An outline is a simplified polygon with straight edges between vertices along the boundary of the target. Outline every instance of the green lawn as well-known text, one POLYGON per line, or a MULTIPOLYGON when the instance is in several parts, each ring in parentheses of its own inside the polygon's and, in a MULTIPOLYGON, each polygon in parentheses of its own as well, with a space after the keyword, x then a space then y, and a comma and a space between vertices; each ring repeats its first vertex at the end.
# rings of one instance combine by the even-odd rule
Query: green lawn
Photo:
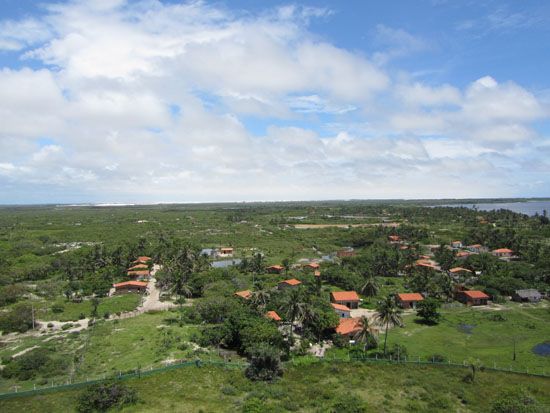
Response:
MULTIPOLYGON (((54 320, 65 321, 77 321, 82 313, 86 317, 90 317, 92 309, 92 305, 90 300, 84 300, 79 303, 72 302, 61 298, 53 302, 42 302, 38 305, 37 318, 46 321, 54 320), (52 306, 56 304, 63 307, 63 311, 56 313, 52 311, 52 306)), ((134 310, 141 302, 142 296, 138 294, 124 294, 110 297, 100 298, 100 303, 98 307, 98 316, 101 317, 107 312, 113 314, 120 312, 125 312, 134 310)))
POLYGON ((550 373, 550 357, 537 356, 531 351, 534 345, 550 340, 550 312, 548 308, 527 307, 509 303, 503 311, 491 311, 478 308, 463 308, 444 310, 440 325, 428 326, 415 322, 416 316, 411 314, 404 317, 405 327, 391 329, 388 338, 388 346, 397 343, 405 345, 410 356, 428 357, 434 354, 441 354, 455 362, 461 362, 469 357, 479 358, 487 366, 492 366, 496 363, 497 367, 533 371, 550 373), (512 361, 514 341, 516 341, 516 361, 512 361), (471 326, 471 332, 467 333, 462 325, 471 326), (504 317, 504 321, 494 321, 496 317, 504 317))
MULTIPOLYGON (((125 382, 137 390, 140 399, 138 404, 125 408, 124 412, 277 412, 331 412, 337 400, 348 400, 354 395, 366 404, 367 411, 378 412, 489 412, 493 403, 505 391, 523 387, 542 405, 550 403, 550 380, 507 373, 479 372, 474 384, 463 383, 463 378, 467 373, 467 369, 446 367, 340 363, 336 364, 318 364, 305 367, 289 367, 280 381, 270 384, 247 381, 241 370, 209 366, 197 367, 187 367, 139 379, 130 379, 125 382)), ((29 397, 0 401, 0 410, 5 413, 24 411, 28 413, 39 412, 70 412, 75 410, 75 401, 82 390, 76 389, 29 397)))

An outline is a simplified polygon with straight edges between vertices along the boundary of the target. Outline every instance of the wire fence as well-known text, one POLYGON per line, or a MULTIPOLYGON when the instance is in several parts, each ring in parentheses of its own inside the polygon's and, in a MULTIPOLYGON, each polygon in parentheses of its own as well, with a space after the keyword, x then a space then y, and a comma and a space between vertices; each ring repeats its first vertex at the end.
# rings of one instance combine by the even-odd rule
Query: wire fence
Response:
MULTIPOLYGON (((140 378, 177 369, 189 367, 218 366, 226 368, 241 369, 245 368, 248 364, 243 362, 234 362, 219 360, 209 360, 197 359, 192 361, 186 360, 179 360, 163 367, 156 367, 137 368, 133 370, 111 374, 105 374, 89 379, 73 382, 69 379, 63 382, 57 382, 53 381, 45 385, 28 384, 29 389, 22 386, 14 386, 14 392, 0 393, 0 400, 17 397, 48 393, 63 390, 79 388, 109 380, 124 380, 132 378, 140 378)), ((285 365, 306 367, 313 364, 328 363, 352 363, 357 362, 389 364, 430 365, 434 366, 462 368, 471 368, 467 362, 452 362, 450 358, 445 360, 427 357, 403 357, 391 358, 369 357, 366 353, 349 351, 346 355, 329 354, 325 357, 305 356, 294 358, 284 363, 285 365)), ((543 369, 537 371, 532 369, 518 370, 510 366, 506 368, 493 363, 492 367, 485 365, 479 369, 484 370, 517 374, 539 377, 550 378, 550 372, 543 369)))

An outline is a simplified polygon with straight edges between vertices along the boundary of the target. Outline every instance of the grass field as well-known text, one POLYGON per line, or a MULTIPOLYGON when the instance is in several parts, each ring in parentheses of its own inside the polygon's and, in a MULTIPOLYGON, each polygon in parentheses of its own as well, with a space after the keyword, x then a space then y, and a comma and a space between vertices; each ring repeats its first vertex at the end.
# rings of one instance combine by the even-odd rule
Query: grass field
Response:
MULTIPOLYGON (((489 412, 493 402, 505 391, 523 387, 542 405, 550 406, 550 380, 507 373, 479 372, 473 384, 464 383, 463 378, 467 373, 467 369, 446 367, 392 365, 339 363, 331 365, 325 364, 288 368, 283 378, 272 384, 251 382, 245 378, 241 370, 227 369, 209 366, 184 368, 140 379, 130 379, 125 382, 139 392, 139 404, 124 408, 123 412, 217 412, 333 412, 337 402, 344 402, 354 396, 366 403, 367 411, 380 412, 489 412)), ((24 411, 28 413, 39 412, 75 412, 75 402, 81 390, 71 390, 29 397, 0 401, 0 410, 5 413, 24 411)))

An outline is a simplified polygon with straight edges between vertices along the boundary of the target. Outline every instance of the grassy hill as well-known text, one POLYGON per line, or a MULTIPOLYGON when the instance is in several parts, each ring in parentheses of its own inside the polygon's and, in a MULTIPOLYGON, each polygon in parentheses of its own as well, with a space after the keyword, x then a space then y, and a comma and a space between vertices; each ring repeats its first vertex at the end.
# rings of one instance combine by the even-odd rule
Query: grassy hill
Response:
MULTIPOLYGON (((139 402, 135 405, 127 407, 122 411, 135 412, 314 412, 349 411, 351 404, 364 403, 365 411, 388 412, 404 411, 413 412, 489 412, 494 401, 504 393, 521 387, 537 400, 541 407, 540 411, 546 411, 550 405, 550 380, 509 373, 479 372, 473 384, 463 383, 463 378, 469 371, 463 368, 349 363, 329 364, 325 363, 301 367, 291 367, 287 369, 283 378, 274 383, 252 382, 246 379, 240 370, 209 366, 184 368, 144 378, 127 380, 127 384, 138 391, 139 402)), ((23 397, 0 401, 0 410, 5 413, 14 412, 69 412, 75 410, 76 400, 82 389, 77 389, 29 397, 23 397)))

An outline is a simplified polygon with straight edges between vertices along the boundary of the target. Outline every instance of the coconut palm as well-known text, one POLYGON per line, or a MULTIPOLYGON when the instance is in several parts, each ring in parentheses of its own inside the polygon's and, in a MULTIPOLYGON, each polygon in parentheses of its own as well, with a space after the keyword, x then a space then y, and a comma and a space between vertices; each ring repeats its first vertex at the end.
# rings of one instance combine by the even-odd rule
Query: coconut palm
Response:
POLYGON ((304 315, 304 311, 306 306, 302 299, 302 295, 299 289, 291 289, 286 296, 280 309, 286 317, 290 322, 290 343, 292 346, 294 341, 293 337, 294 325, 295 321, 301 321, 304 315))
POLYGON ((252 293, 250 301, 255 307, 259 308, 263 308, 266 306, 270 299, 270 294, 267 290, 263 289, 264 290, 260 289, 253 292, 252 293))
POLYGON ((388 329, 390 325, 402 326, 402 317, 401 315, 402 311, 397 305, 393 296, 390 295, 378 304, 376 318, 379 323, 385 327, 384 351, 384 355, 386 355, 387 341, 388 329))
POLYGON ((365 281, 362 287, 361 288, 361 292, 365 295, 371 297, 377 295, 380 287, 379 286, 376 276, 372 273, 371 274, 370 272, 365 274, 365 281))
POLYGON ((360 329, 354 335, 353 339, 358 343, 363 343, 364 347, 364 350, 366 350, 369 344, 373 342, 377 343, 377 330, 370 323, 368 317, 362 316, 360 319, 360 329))

